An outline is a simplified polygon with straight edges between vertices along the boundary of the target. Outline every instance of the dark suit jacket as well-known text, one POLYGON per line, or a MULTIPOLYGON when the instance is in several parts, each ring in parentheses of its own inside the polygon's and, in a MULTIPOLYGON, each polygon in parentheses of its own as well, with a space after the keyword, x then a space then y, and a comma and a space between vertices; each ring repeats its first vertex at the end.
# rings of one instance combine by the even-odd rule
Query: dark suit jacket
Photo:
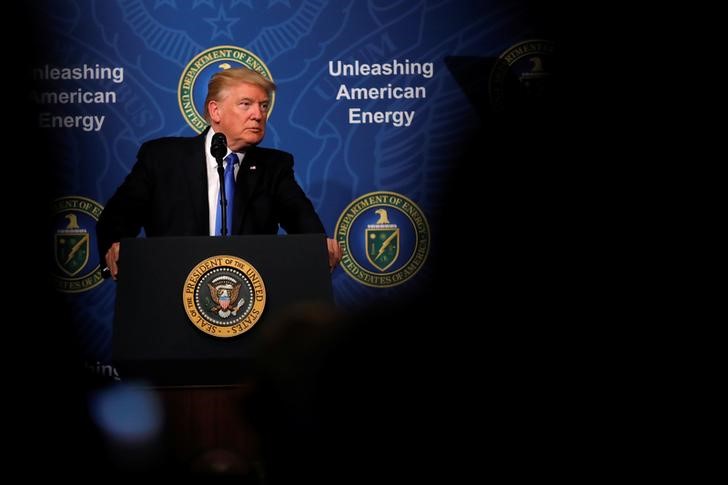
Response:
MULTIPOLYGON (((136 163, 123 183, 107 203, 97 223, 97 237, 100 256, 104 256, 112 243, 124 237, 136 237, 143 227, 147 236, 209 236, 208 186, 205 153, 205 132, 195 137, 162 138, 144 143, 139 150, 136 163)), ((248 149, 238 173, 233 204, 232 234, 276 234, 280 225, 287 233, 325 233, 324 228, 310 201, 294 178, 292 154, 277 150, 254 147, 248 149)))

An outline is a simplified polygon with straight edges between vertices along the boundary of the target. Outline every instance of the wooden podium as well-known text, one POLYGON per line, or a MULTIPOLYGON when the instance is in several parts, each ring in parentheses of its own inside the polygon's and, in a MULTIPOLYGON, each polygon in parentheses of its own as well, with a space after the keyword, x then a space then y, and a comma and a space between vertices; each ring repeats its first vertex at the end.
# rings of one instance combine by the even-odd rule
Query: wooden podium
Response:
MULTIPOLYGON (((255 388, 255 364, 257 353, 265 334, 275 332, 282 319, 300 305, 312 304, 334 306, 325 236, 314 235, 151 238, 122 240, 112 347, 113 360, 124 382, 139 382, 156 393, 162 405, 164 420, 165 466, 173 466, 176 472, 192 472, 204 475, 229 474, 260 478, 258 437, 247 407, 255 388), (245 261, 257 272, 265 288, 265 307, 253 326, 228 338, 214 336, 194 324, 190 316, 189 297, 193 295, 202 312, 209 308, 213 282, 221 279, 216 272, 207 278, 205 270, 218 268, 200 263, 218 256, 231 256, 245 261)), ((222 322, 217 332, 230 332, 219 310, 212 320, 222 322)), ((257 297, 259 288, 246 294, 244 284, 239 294, 257 297)), ((239 301, 241 313, 246 307, 239 301)))

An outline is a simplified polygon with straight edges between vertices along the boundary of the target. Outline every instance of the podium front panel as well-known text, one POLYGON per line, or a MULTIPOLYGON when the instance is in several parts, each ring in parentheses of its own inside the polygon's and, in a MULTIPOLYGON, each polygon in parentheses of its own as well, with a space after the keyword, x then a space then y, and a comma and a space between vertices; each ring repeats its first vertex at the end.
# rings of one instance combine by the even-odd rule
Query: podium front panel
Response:
POLYGON ((114 361, 122 377, 141 378, 160 384, 213 385, 238 382, 250 369, 263 332, 275 331, 275 326, 288 313, 305 304, 334 305, 325 238, 323 234, 269 236, 135 238, 121 240, 112 348, 114 361), (190 321, 183 303, 183 289, 189 274, 202 260, 219 255, 230 255, 243 259, 257 270, 265 285, 266 303, 263 313, 253 327, 239 335, 228 338, 213 337, 200 330, 190 321))

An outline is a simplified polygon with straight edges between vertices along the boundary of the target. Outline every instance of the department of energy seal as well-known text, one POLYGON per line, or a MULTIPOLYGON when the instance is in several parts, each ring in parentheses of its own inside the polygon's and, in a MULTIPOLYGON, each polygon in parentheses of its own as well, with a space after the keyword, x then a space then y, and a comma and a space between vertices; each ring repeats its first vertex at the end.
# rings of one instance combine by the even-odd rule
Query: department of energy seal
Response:
POLYGON ((554 42, 541 39, 532 39, 520 42, 512 46, 503 52, 496 61, 491 73, 489 83, 490 100, 494 111, 523 112, 548 110, 555 97, 554 79, 557 68, 554 42))
MULTIPOLYGON (((274 81, 268 68, 259 57, 247 50, 236 46, 223 45, 210 48, 200 53, 191 60, 182 72, 178 87, 178 100, 183 117, 196 132, 200 133, 209 126, 203 116, 204 110, 204 103, 207 93, 208 83, 213 74, 219 70, 243 66, 258 72, 271 81, 274 81)), ((269 119, 275 103, 275 93, 273 93, 268 112, 269 119)))
POLYGON ((238 257, 227 255, 217 255, 199 262, 190 272, 185 281, 182 296, 185 312, 195 326, 209 335, 224 338, 237 336, 251 329, 260 318, 266 303, 266 292, 264 283, 258 271, 248 262, 238 257))
POLYGON ((336 237, 342 248, 341 266, 348 275, 363 284, 374 287, 392 287, 403 283, 413 277, 421 268, 427 257, 430 246, 430 233, 428 223, 422 211, 413 201, 398 193, 383 191, 366 194, 352 201, 342 213, 336 225, 335 231, 336 237))
POLYGON ((104 281, 102 274, 96 249, 96 245, 91 236, 103 207, 97 202, 89 198, 78 196, 66 196, 54 200, 53 205, 54 222, 56 227, 53 241, 54 267, 54 277, 56 289, 66 293, 79 293, 92 289, 104 281))

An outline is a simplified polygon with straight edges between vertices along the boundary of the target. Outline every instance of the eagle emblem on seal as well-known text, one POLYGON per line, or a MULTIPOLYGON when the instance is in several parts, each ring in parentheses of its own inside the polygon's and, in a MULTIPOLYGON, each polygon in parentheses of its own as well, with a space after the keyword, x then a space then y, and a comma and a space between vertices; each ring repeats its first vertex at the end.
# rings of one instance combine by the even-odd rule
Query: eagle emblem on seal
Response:
POLYGON ((234 278, 227 276, 220 276, 208 284, 211 297, 215 305, 209 311, 216 313, 221 317, 225 318, 231 315, 235 316, 240 307, 244 304, 244 298, 240 297, 240 293, 241 283, 236 281, 234 278))

